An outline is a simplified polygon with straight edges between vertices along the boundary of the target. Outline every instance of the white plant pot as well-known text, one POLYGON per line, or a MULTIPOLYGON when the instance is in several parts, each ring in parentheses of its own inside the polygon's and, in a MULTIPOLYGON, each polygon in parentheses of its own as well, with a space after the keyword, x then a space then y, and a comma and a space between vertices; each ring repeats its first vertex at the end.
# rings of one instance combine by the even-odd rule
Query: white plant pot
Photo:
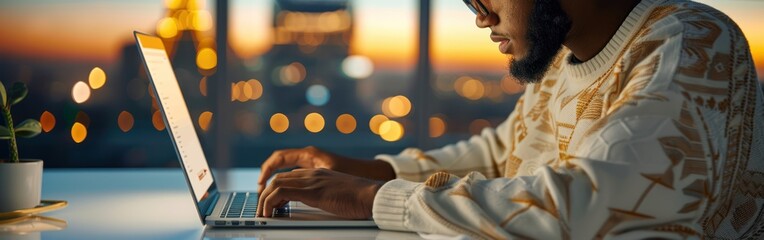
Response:
POLYGON ((22 160, 18 163, 11 163, 4 161, 0 162, 0 212, 8 212, 23 209, 34 208, 40 204, 41 196, 43 160, 22 160))

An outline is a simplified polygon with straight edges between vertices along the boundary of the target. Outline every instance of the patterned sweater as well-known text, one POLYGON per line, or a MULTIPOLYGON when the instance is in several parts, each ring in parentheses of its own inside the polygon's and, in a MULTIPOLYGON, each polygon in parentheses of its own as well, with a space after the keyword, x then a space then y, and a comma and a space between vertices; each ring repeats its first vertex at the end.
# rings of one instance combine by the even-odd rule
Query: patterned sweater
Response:
POLYGON ((468 140, 431 151, 408 149, 396 156, 384 155, 376 156, 392 165, 399 178, 385 184, 376 195, 373 210, 374 221, 383 229, 467 236, 489 239, 525 238, 545 239, 660 238, 762 238, 764 218, 764 102, 746 39, 733 21, 721 12, 699 3, 679 0, 643 0, 630 14, 603 50, 591 60, 576 64, 570 63, 571 53, 566 49, 558 56, 542 82, 529 86, 506 121, 494 129, 488 129, 468 140))

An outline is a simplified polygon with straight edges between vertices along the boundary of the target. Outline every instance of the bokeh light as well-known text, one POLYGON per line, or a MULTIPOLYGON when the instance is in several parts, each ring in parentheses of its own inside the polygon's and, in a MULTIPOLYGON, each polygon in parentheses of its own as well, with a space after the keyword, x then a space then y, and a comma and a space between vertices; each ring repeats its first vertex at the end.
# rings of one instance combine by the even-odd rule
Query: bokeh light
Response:
POLYGON ((126 111, 122 111, 118 116, 118 125, 121 131, 126 132, 130 131, 133 128, 134 124, 134 118, 132 114, 130 112, 126 111))
POLYGON ((212 17, 211 15, 208 11, 202 10, 198 11, 192 11, 190 15, 189 14, 190 20, 190 27, 198 31, 207 31, 211 29, 212 27, 212 17))
POLYGON ((165 17, 158 22, 157 27, 157 34, 161 37, 166 39, 167 38, 171 38, 175 37, 178 33, 178 23, 176 19, 171 17, 165 17))
POLYGON ((217 55, 215 51, 213 49, 209 48, 202 48, 197 54, 196 61, 198 68, 204 70, 209 70, 215 68, 217 65, 217 55))
POLYGON ((91 88, 94 89, 98 89, 102 87, 103 87, 106 82, 106 75, 104 71, 100 68, 96 67, 91 70, 91 71, 89 75, 89 83, 91 88))
POLYGON ((391 118, 393 114, 390 111, 390 99, 391 101, 392 97, 387 97, 389 98, 385 98, 382 103, 381 108, 382 111, 385 116, 391 116, 391 118))
POLYGON ((165 6, 169 9, 176 9, 180 8, 182 4, 185 1, 181 0, 165 0, 165 6))
POLYGON ((328 88, 322 85, 312 85, 307 89, 306 94, 307 101, 312 105, 317 106, 322 106, 326 104, 330 99, 330 93, 328 88))
POLYGON ((355 55, 347 57, 343 60, 342 65, 342 69, 344 73, 348 76, 352 78, 359 79, 363 79, 367 78, 373 74, 374 68, 373 62, 369 58, 365 56, 359 55, 355 55))
POLYGON ((375 134, 379 135, 380 133, 379 134, 380 125, 384 122, 390 120, 384 115, 379 114, 372 117, 369 122, 369 127, 371 131, 375 134))
POLYGON ((317 133, 323 130, 323 129, 325 125, 325 121, 322 115, 318 114, 320 113, 309 113, 305 118, 304 123, 305 127, 309 132, 313 133, 317 133))
POLYGON ((307 71, 304 65, 298 62, 294 62, 290 64, 281 68, 279 72, 281 84, 288 85, 294 85, 303 81, 307 75, 307 71))
POLYGON ((429 134, 431 138, 437 138, 441 136, 445 133, 446 129, 446 123, 445 121, 442 117, 436 116, 429 118, 429 134))
POLYGON ((184 9, 181 9, 181 10, 173 12, 173 16, 176 20, 177 18, 178 28, 180 30, 188 30, 190 26, 190 20, 191 17, 188 10, 184 9))
POLYGON ((74 142, 77 143, 81 143, 86 139, 87 135, 87 128, 82 124, 78 122, 75 122, 71 130, 71 136, 74 142))
POLYGON ((409 114, 412 108, 410 100, 407 97, 400 95, 390 98, 388 106, 389 108, 389 113, 394 117, 403 117, 409 114))
POLYGON ((204 111, 206 112, 202 112, 198 118, 198 124, 201 129, 206 132, 207 131, 209 130, 213 116, 213 113, 209 111, 204 111))
POLYGON ((241 89, 238 87, 237 83, 231 83, 231 101, 237 101, 240 97, 241 93, 241 89))
POLYGON ((393 120, 389 120, 382 123, 379 128, 379 133, 382 139, 389 142, 399 141, 404 135, 404 130, 403 125, 398 122, 393 120))
POLYGON ((154 111, 152 115, 152 123, 155 129, 159 131, 163 131, 165 128, 165 124, 162 115, 160 111, 154 111))
POLYGON ((283 114, 282 113, 278 113, 273 115, 270 119, 270 125, 272 130, 277 133, 282 133, 286 131, 289 127, 289 121, 287 117, 283 114))
POLYGON ((469 79, 462 85, 461 90, 456 90, 464 97, 471 100, 478 100, 484 96, 485 92, 485 87, 481 81, 476 79, 469 79))
POLYGON ((243 102, 245 102, 249 100, 253 97, 254 92, 251 85, 250 85, 246 82, 242 81, 238 81, 236 85, 236 88, 240 89, 240 93, 238 96, 238 101, 243 102))
POLYGON ((505 93, 510 95, 517 94, 523 92, 524 88, 524 86, 519 83, 508 75, 505 75, 502 79, 500 84, 502 89, 505 93))
POLYGON ((454 90, 460 95, 463 96, 463 88, 466 82, 470 80, 471 80, 471 78, 467 76, 464 76, 457 78, 453 85, 454 90))
POLYGON ((469 126, 469 130, 471 134, 476 135, 480 134, 481 131, 485 128, 491 127, 491 126, 490 122, 484 119, 476 119, 471 122, 469 126))
POLYGON ((342 114, 337 118, 336 123, 337 130, 341 132, 341 133, 348 134, 353 133, 356 128, 357 124, 356 120, 352 115, 348 114, 342 114))
POLYGON ((501 102, 502 99, 503 101, 503 92, 500 85, 500 82, 492 81, 484 82, 485 92, 484 96, 489 99, 495 102, 501 102))
POLYGON ((79 104, 86 102, 90 97, 91 93, 90 87, 84 82, 80 81, 79 81, 73 86, 72 91, 72 96, 74 101, 79 104))
POLYGON ((48 132, 52 131, 54 128, 56 123, 56 119, 54 115, 48 111, 44 111, 41 115, 40 120, 41 126, 43 131, 47 133, 48 132))
POLYGON ((207 84, 207 76, 201 78, 199 85, 200 94, 203 96, 207 96, 208 91, 207 84))
POLYGON ((255 100, 259 99, 262 95, 264 90, 262 85, 259 80, 253 79, 251 79, 247 81, 247 83, 250 87, 252 91, 252 93, 250 99, 251 100, 255 100))

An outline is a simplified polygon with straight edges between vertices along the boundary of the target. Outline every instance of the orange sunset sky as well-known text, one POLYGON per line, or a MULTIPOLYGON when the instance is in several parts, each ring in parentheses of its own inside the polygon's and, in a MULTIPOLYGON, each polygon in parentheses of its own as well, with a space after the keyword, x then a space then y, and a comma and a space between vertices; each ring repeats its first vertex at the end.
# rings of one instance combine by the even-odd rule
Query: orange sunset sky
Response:
MULTIPOLYGON (((154 33, 158 20, 165 15, 164 1, 146 0, 117 1, 80 0, 63 2, 54 0, 27 0, 27 1, 0 2, 0 51, 0 55, 37 59, 94 61, 108 64, 117 62, 123 46, 132 42, 132 30, 154 33)), ((372 59, 378 68, 405 71, 412 69, 416 59, 417 23, 417 0, 354 0, 353 4, 355 31, 351 45, 353 54, 365 55, 372 59)), ((433 0, 432 54, 435 71, 505 71, 507 58, 498 53, 496 44, 488 38, 489 30, 474 27, 474 15, 466 9, 460 0, 433 0)), ((244 59, 253 58, 267 51, 271 45, 271 23, 273 3, 267 0, 231 0, 230 44, 236 55, 244 59)), ((715 7, 730 15, 744 31, 749 41, 760 76, 764 73, 764 31, 760 26, 764 25, 764 18, 759 15, 764 9, 764 1, 718 1, 704 0, 699 1, 715 7)), ((206 8, 211 10, 210 1, 206 1, 206 8)))

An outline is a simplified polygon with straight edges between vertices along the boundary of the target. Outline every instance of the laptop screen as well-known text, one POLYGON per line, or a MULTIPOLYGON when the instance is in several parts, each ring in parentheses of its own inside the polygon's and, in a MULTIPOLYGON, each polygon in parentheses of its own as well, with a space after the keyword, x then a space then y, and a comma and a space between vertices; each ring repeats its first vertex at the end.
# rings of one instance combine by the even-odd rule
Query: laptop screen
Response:
POLYGON ((196 200, 200 202, 207 198, 207 193, 213 183, 213 178, 208 165, 179 85, 161 39, 157 37, 136 33, 136 37, 148 72, 152 81, 155 91, 157 100, 167 124, 167 129, 171 136, 181 164, 196 200))

